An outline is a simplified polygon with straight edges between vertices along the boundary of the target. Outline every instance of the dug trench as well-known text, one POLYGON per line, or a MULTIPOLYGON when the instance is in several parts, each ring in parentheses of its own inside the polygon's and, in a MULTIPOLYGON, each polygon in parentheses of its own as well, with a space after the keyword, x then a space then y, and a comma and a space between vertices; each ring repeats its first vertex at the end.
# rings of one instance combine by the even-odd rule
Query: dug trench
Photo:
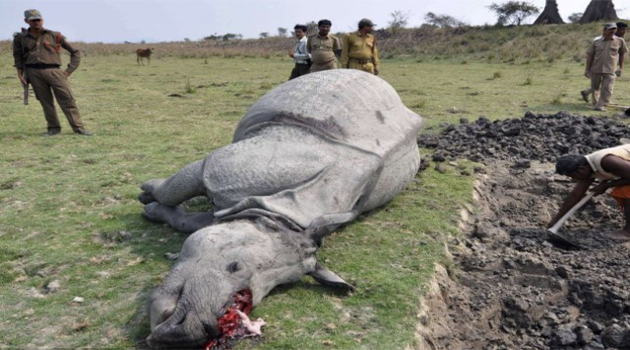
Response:
POLYGON ((565 224, 560 233, 579 243, 584 249, 568 250, 557 247, 546 240, 546 225, 572 187, 571 179, 554 174, 554 161, 558 156, 571 152, 585 154, 601 148, 619 145, 630 130, 623 120, 612 118, 588 118, 564 115, 535 115, 528 113, 524 118, 493 122, 483 118, 471 123, 463 120, 459 126, 447 125, 441 134, 421 136, 418 141, 421 146, 435 148, 433 159, 439 169, 453 166, 456 158, 472 158, 486 166, 476 168, 477 180, 473 196, 474 204, 462 212, 462 236, 449 239, 448 249, 457 267, 448 271, 439 265, 422 303, 417 332, 419 345, 415 349, 485 349, 630 349, 630 243, 622 243, 608 239, 607 234, 622 227, 622 215, 615 201, 607 195, 597 196, 565 224))

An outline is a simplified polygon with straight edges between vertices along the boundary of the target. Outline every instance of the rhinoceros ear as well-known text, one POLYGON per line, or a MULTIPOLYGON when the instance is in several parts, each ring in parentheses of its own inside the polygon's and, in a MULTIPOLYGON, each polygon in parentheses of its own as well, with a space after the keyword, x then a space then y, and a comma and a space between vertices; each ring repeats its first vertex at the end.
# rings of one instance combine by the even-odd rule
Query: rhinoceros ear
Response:
POLYGON ((333 231, 337 226, 350 222, 358 216, 358 211, 350 211, 348 212, 324 215, 314 219, 306 229, 304 233, 319 245, 322 239, 333 231))
POLYGON ((354 291, 356 288, 345 281, 340 277, 338 275, 317 263, 314 271, 308 274, 311 276, 319 283, 323 285, 342 289, 348 291, 354 291))

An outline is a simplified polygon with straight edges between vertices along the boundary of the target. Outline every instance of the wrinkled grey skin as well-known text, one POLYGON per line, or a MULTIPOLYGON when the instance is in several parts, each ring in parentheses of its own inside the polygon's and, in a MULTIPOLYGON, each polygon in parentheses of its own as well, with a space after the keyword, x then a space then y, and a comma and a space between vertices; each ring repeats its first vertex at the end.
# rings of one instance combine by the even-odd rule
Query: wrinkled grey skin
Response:
POLYGON ((217 321, 225 307, 231 305, 234 293, 248 287, 252 292, 254 306, 277 285, 298 281, 307 273, 323 284, 352 289, 343 279, 318 264, 315 253, 322 238, 341 225, 351 222, 359 215, 387 203, 415 177, 420 160, 415 138, 423 119, 404 106, 392 87, 376 76, 355 70, 332 70, 307 75, 290 81, 274 89, 255 103, 237 127, 232 143, 211 153, 204 159, 190 164, 167 180, 152 180, 143 184, 139 200, 146 205, 143 216, 152 221, 167 223, 179 231, 193 233, 185 242, 177 263, 165 281, 153 294, 150 301, 151 334, 147 341, 154 347, 199 347, 217 334, 217 321), (208 196, 214 204, 214 213, 186 213, 179 204, 195 196, 208 196))

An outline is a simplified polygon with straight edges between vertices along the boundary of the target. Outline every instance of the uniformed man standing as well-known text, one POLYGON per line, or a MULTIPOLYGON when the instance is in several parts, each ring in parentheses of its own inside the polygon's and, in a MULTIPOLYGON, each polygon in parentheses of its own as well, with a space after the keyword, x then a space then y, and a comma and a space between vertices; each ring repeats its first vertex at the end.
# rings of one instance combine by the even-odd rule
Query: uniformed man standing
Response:
POLYGON ((374 25, 370 19, 361 19, 358 24, 359 31, 345 35, 343 41, 343 49, 341 59, 342 68, 358 69, 378 75, 379 72, 378 67, 379 64, 378 51, 376 47, 376 38, 371 34, 374 25))
POLYGON ((328 20, 323 19, 318 22, 318 34, 309 36, 307 40, 307 51, 310 53, 312 62, 310 72, 314 72, 338 68, 336 66, 337 61, 336 57, 340 55, 341 51, 339 40, 336 36, 329 34, 332 23, 328 20))
POLYGON ((42 105, 47 123, 47 135, 52 136, 60 133, 61 127, 54 105, 53 94, 76 134, 87 136, 93 135, 84 128, 74 97, 68 83, 68 77, 78 68, 80 61, 80 52, 68 43, 60 33, 43 28, 44 22, 40 12, 36 10, 28 10, 24 12, 25 20, 29 27, 16 35, 13 42, 13 52, 15 65, 19 79, 23 85, 31 84, 37 98, 42 105), (71 54, 70 62, 65 70, 61 70, 61 47, 71 54))
MULTIPOLYGON (((625 33, 628 26, 625 22, 616 22, 617 27, 616 31, 614 35, 621 38, 624 38, 625 33)), ((589 102, 589 97, 594 91, 590 88, 580 91, 583 100, 586 102, 589 102)), ((624 55, 620 55, 619 67, 623 67, 623 63, 624 55)), ((617 78, 621 77, 621 70, 616 70, 615 74, 617 78)), ((602 39, 601 35, 593 39, 594 41, 602 39)))
POLYGON ((300 76, 308 74, 310 69, 311 63, 310 55, 306 49, 307 39, 306 35, 307 27, 308 26, 299 24, 294 27, 295 34, 298 41, 295 46, 295 50, 289 50, 289 56, 293 58, 295 62, 295 65, 291 73, 289 80, 291 80, 300 76))
POLYGON ((614 23, 607 23, 604 28, 602 37, 594 40, 587 51, 587 61, 586 65, 585 76, 591 79, 591 85, 594 109, 600 111, 605 111, 605 107, 609 104, 612 96, 614 83, 616 74, 620 76, 623 70, 624 57, 628 50, 625 41, 621 38, 614 35, 618 26, 614 23), (616 69, 619 62, 619 70, 616 69))

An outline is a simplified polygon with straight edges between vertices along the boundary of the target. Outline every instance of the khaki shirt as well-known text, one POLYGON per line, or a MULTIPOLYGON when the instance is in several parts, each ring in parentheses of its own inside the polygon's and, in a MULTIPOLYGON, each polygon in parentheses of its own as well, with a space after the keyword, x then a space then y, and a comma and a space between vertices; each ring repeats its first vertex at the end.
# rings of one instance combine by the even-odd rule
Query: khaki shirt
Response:
POLYGON ((66 70, 70 73, 77 69, 80 63, 80 51, 68 43, 65 37, 60 36, 60 41, 58 46, 57 39, 58 33, 44 28, 39 37, 35 37, 30 34, 28 30, 23 29, 22 33, 17 34, 14 38, 13 43, 13 55, 16 69, 24 69, 25 65, 34 64, 43 64, 62 65, 60 54, 61 48, 67 50, 71 56, 70 61, 66 70))
POLYGON ((325 37, 321 37, 319 34, 315 34, 308 37, 307 42, 307 51, 310 53, 312 62, 316 65, 329 63, 335 60, 335 51, 341 50, 339 39, 333 35, 329 34, 325 37))
POLYGON ((602 36, 594 40, 587 51, 587 64, 590 64, 590 69, 586 69, 592 73, 606 73, 610 74, 615 73, 619 59, 619 55, 627 53, 628 49, 625 42, 621 37, 613 36, 611 40, 607 40, 602 36))
POLYGON ((349 59, 367 60, 373 63, 375 67, 378 67, 379 62, 378 53, 376 46, 376 40, 374 36, 370 34, 362 36, 360 32, 353 32, 355 33, 350 33, 344 36, 343 43, 343 50, 341 60, 342 67, 347 68, 349 59))

